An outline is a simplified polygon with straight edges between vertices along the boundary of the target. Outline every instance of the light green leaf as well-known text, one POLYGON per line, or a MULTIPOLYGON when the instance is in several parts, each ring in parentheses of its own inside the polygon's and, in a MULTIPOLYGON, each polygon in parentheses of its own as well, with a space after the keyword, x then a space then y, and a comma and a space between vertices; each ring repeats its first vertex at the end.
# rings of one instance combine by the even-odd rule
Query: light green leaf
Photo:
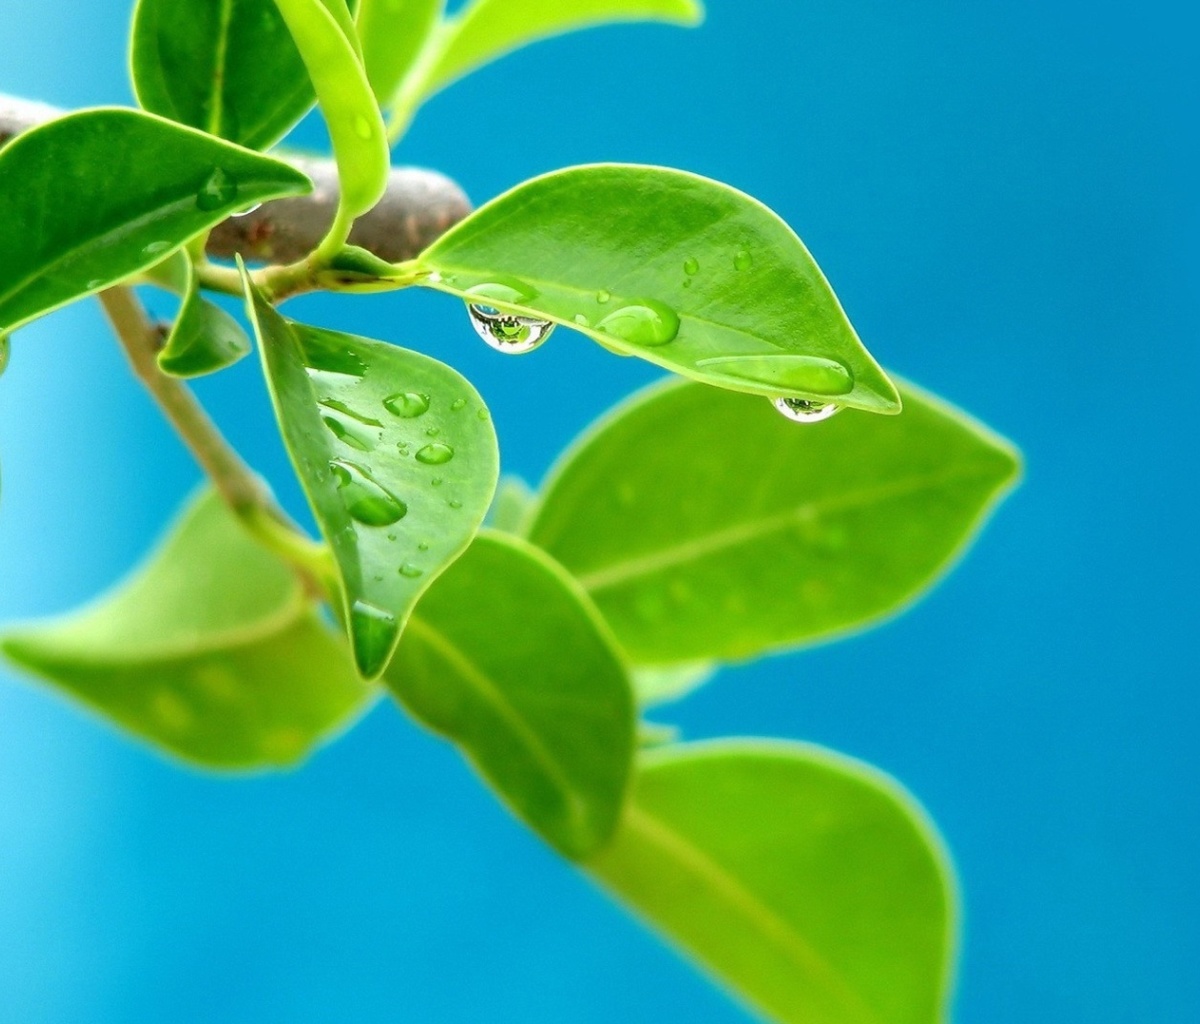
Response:
POLYGON ((247 281, 248 312, 256 330, 275 409, 285 443, 321 530, 333 550, 344 591, 344 613, 361 673, 372 679, 384 670, 414 604, 436 577, 465 550, 487 511, 498 477, 498 447, 487 409, 471 384, 450 368, 426 356, 377 341, 308 326, 285 319, 247 281))
POLYGON ((893 781, 870 768, 818 748, 796 744, 738 741, 692 745, 645 754, 632 798, 615 839, 589 862, 591 873, 650 924, 697 959, 743 999, 780 1024, 935 1024, 945 1019, 953 960, 956 905, 951 867, 932 826, 910 797, 893 781))
POLYGON ((222 369, 238 361, 250 352, 250 341, 236 319, 202 297, 191 259, 181 252, 175 256, 183 265, 184 278, 183 299, 166 343, 157 356, 158 366, 166 373, 184 378, 205 375, 222 369))
POLYGON ((865 350, 819 268, 791 229, 765 206, 732 188, 686 172, 627 165, 594 165, 560 171, 526 182, 473 213, 434 243, 416 262, 430 276, 418 282, 511 313, 540 316, 572 327, 621 354, 635 355, 688 377, 733 390, 894 413, 900 409, 894 387, 865 350))
POLYGON ((547 485, 544 502, 527 535, 576 575, 596 601, 636 664, 659 664, 710 659, 737 660, 855 630, 896 611, 925 591, 958 555, 1018 475, 1018 458, 1011 446, 955 409, 908 385, 904 389, 905 412, 894 418, 848 413, 808 426, 788 421, 762 399, 681 383, 653 387, 614 413, 567 454, 547 485))
POLYGON ((559 0, 475 0, 446 25, 436 61, 431 65, 424 93, 433 93, 472 70, 536 40, 604 23, 655 20, 687 25, 697 24, 703 18, 703 6, 696 0, 575 0, 567 4, 559 0))
POLYGON ((279 140, 311 107, 315 98, 308 74, 274 0, 139 0, 134 16, 130 60, 134 89, 141 105, 150 111, 254 149, 266 149, 279 140))
POLYGON ((390 153, 380 112, 361 62, 353 23, 342 0, 275 0, 306 66, 326 121, 339 173, 340 188, 339 219, 348 222, 372 209, 386 190, 390 163, 390 153))
POLYGON ((371 693, 357 677, 345 645, 320 622, 292 572, 250 539, 213 493, 206 493, 191 504, 151 559, 111 593, 80 612, 14 629, 3 637, 0 648, 17 665, 45 679, 124 728, 179 757, 212 768, 246 768, 292 764, 364 706, 371 693))
POLYGON ((417 606, 384 679, 400 700, 424 723, 458 743, 471 761, 520 817, 567 857, 582 858, 608 839, 615 826, 630 771, 634 736, 633 701, 623 664, 599 615, 571 578, 543 553, 514 538, 491 532, 480 534, 465 554, 436 581, 417 606))
POLYGON ((524 536, 525 528, 536 507, 537 497, 521 477, 506 475, 501 478, 488 518, 489 525, 500 531, 518 536, 524 536))
POLYGON ((681 699, 711 680, 719 668, 711 662, 694 662, 678 664, 655 666, 645 666, 635 669, 632 674, 634 690, 640 707, 649 707, 681 699))
POLYGON ((241 209, 264 200, 311 191, 311 182, 293 167, 150 114, 111 108, 83 111, 52 121, 19 136, 0 152, 0 333, 10 331, 73 300, 100 290, 161 262, 172 250, 241 209))
POLYGON ((445 0, 361 0, 357 16, 358 33, 362 41, 364 65, 375 95, 381 105, 386 105, 412 67, 439 22, 445 0))

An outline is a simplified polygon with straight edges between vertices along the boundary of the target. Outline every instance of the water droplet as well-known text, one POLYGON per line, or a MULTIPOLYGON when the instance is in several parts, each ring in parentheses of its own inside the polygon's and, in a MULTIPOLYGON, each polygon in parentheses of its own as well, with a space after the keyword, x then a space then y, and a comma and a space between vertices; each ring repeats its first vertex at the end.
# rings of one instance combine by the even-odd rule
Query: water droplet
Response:
POLYGON ((641 300, 621 307, 608 315, 597 325, 597 329, 632 344, 643 346, 655 346, 668 343, 677 336, 680 324, 678 316, 671 308, 653 300, 641 300))
POLYGON ((355 132, 362 140, 370 140, 374 133, 371 123, 365 116, 359 115, 355 117, 354 124, 355 132))
POLYGON ((319 403, 328 411, 322 414, 322 419, 328 429, 343 443, 359 451, 370 451, 374 449, 379 439, 378 433, 369 428, 378 428, 383 425, 350 409, 346 404, 335 400, 327 400, 319 403))
POLYGON ((684 272, 689 276, 693 276, 697 274, 700 268, 699 261, 694 258, 688 258, 683 265, 684 272))
POLYGON ((743 249, 738 251, 734 258, 734 268, 738 271, 745 271, 750 269, 753 264, 753 258, 748 250, 743 249))
POLYGON ((360 599, 354 601, 350 611, 350 622, 354 643, 356 658, 360 671, 369 678, 381 671, 394 644, 397 632, 397 620, 393 614, 367 601, 360 599))
POLYGON ((450 461, 454 455, 454 449, 450 446, 439 442, 426 445, 417 451, 415 456, 418 462, 430 465, 441 465, 450 461))
POLYGON ((335 399, 328 399, 320 402, 322 406, 340 413, 357 421, 365 426, 382 428, 383 424, 380 421, 355 410, 345 403, 335 399))
POLYGON ((423 575, 423 570, 411 563, 405 562, 399 569, 399 574, 405 578, 414 579, 423 575))
POLYGON ((416 418, 427 412, 430 406, 430 400, 427 394, 412 392, 405 392, 392 395, 383 400, 384 407, 395 416, 406 419, 416 418))
POLYGON ((491 417, 488 409, 482 406, 477 412, 477 418, 482 421, 486 421, 491 417))
POLYGON ((573 316, 572 320, 576 325, 589 328, 590 324, 589 318, 584 314, 578 313, 573 316))
POLYGON ((389 532, 387 535, 387 539, 390 541, 394 541, 397 540, 397 534, 394 532, 389 532))
POLYGON ((240 218, 248 216, 259 210, 264 205, 260 202, 252 205, 246 208, 231 214, 231 217, 236 218, 240 218))
POLYGON ((386 526, 396 522, 407 514, 407 505, 371 477, 367 471, 354 463, 342 460, 334 460, 329 465, 337 479, 339 492, 351 517, 366 526, 386 526))
POLYGON ((417 544, 418 551, 425 552, 429 550, 430 546, 427 542, 423 541, 417 544))
POLYGON ((440 428, 434 426, 427 429, 425 433, 429 437, 436 437, 440 432, 440 428))
POLYGON ((835 360, 815 356, 788 354, 766 354, 742 356, 723 356, 699 360, 696 365, 715 381, 727 381, 735 384, 746 382, 831 396, 847 394, 854 388, 853 376, 848 368, 835 360))
POLYGON ((599 290, 596 295, 596 299, 597 303, 603 305, 608 303, 611 299, 611 293, 606 290, 599 290))
POLYGON ((447 503, 450 508, 457 510, 462 508, 462 502, 458 500, 452 499, 447 503))
POLYGON ((164 254, 172 248, 172 244, 168 241, 158 240, 145 245, 142 250, 142 257, 152 257, 164 254))
POLYGON ((211 173, 200 187, 196 196, 196 205, 198 209, 207 212, 215 210, 227 205, 235 199, 238 193, 238 186, 236 180, 223 169, 217 166, 211 173))
POLYGON ((451 403, 450 408, 451 411, 455 412, 459 411, 465 407, 467 403, 466 398, 458 398, 451 403))
POLYGON ((549 321, 538 318, 501 312, 494 307, 470 303, 468 309, 472 325, 478 335, 494 350, 510 355, 518 355, 530 352, 540 346, 551 334, 555 325, 549 321))
POLYGON ((104 278, 92 278, 86 282, 85 287, 88 291, 101 287, 104 283, 104 278))
POLYGON ((790 420, 803 423, 815 423, 829 418, 839 411, 840 407, 834 403, 817 402, 793 398, 785 397, 772 400, 774 407, 784 416, 790 420))

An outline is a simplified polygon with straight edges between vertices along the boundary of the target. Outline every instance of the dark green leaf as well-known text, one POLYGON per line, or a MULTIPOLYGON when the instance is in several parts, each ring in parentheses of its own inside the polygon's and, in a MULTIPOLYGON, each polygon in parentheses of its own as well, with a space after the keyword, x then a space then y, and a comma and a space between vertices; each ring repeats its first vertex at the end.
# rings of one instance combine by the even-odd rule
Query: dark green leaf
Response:
POLYGON ((139 0, 134 16, 131 49, 132 82, 140 104, 150 111, 254 149, 266 149, 280 139, 311 107, 315 98, 308 74, 274 0, 139 0))
POLYGON ((23 134, 0 152, 0 334, 161 262, 172 250, 241 209, 267 199, 310 191, 309 179, 290 166, 149 114, 123 109, 98 109, 74 113, 23 134))
POLYGON ((939 1024, 945 1017, 953 955, 955 903, 951 869, 933 827, 907 794, 882 774, 819 748, 792 744, 739 741, 688 746, 647 753, 616 839, 593 858, 588 867, 613 892, 753 1006, 782 1024, 939 1024))
POLYGON ((511 313, 537 315, 573 327, 618 353, 635 355, 686 376, 731 390, 895 413, 900 405, 893 386, 863 347, 819 268, 791 229, 762 204, 725 185, 681 171, 625 165, 597 165, 568 169, 529 181, 479 209, 435 242, 417 261, 431 276, 419 282, 511 313))
POLYGON ((529 536, 575 574, 592 595, 636 664, 657 664, 710 659, 740 659, 857 629, 897 610, 926 590, 959 553, 1019 473, 1012 447, 961 413, 912 387, 904 388, 905 413, 893 418, 848 413, 811 426, 789 422, 762 399, 681 383, 653 387, 613 414, 574 448, 553 475, 529 536))
POLYGON ((381 105, 386 105, 404 78, 408 74, 426 42, 437 25, 444 6, 444 0, 361 0, 357 17, 358 32, 362 42, 364 66, 376 97, 381 105))
POLYGON ((649 20, 658 20, 688 25, 697 24, 703 16, 703 6, 696 0, 574 0, 568 3, 561 0, 475 0, 447 24, 436 62, 431 65, 424 93, 434 92, 477 67, 536 40, 604 23, 649 20))
POLYGON ((246 768, 293 763, 365 705, 370 693, 357 676, 345 645, 320 622, 292 572, 252 541, 214 495, 206 494, 191 505, 151 560, 110 594, 80 612, 9 631, 0 645, 10 659, 132 732, 178 756, 209 767, 246 768))
POLYGON ((522 541, 486 532, 433 585, 413 613, 385 679, 397 696, 421 721, 454 740, 518 815, 567 857, 583 857, 608 839, 614 829, 630 769, 634 735, 633 701, 625 671, 608 632, 588 599, 557 564, 522 541))
POLYGON ((186 378, 212 373, 235 363, 250 352, 250 342, 242 328, 234 318, 202 297, 190 259, 180 252, 177 257, 183 260, 186 275, 182 302, 165 345, 158 355, 158 365, 165 373, 186 378))
POLYGON ((299 324, 281 317, 247 281, 249 314, 255 327, 282 435, 321 529, 332 548, 345 591, 345 611, 360 671, 370 679, 384 670, 415 601, 471 541, 487 510, 498 479, 498 446, 486 407, 471 384, 450 368, 426 356, 377 341, 299 324))

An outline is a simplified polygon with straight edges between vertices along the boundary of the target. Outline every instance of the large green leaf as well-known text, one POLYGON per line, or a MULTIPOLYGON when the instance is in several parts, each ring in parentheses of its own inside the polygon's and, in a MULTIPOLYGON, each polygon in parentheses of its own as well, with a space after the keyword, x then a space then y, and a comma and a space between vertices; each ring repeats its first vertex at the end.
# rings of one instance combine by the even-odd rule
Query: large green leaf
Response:
POLYGON ((0 152, 0 334, 75 300, 159 263, 170 251, 239 210, 263 200, 310 191, 312 183, 293 167, 147 113, 113 108, 82 111, 48 123, 23 134, 0 152))
POLYGON ((308 74, 274 0, 139 0, 134 16, 131 44, 131 66, 134 88, 140 104, 147 110, 255 149, 265 149, 280 139, 312 105, 315 98, 308 74))
POLYGON ((630 771, 634 736, 633 702, 625 670, 604 623, 575 582, 543 553, 521 541, 494 532, 480 533, 466 553, 431 586, 410 620, 385 679, 397 696, 421 721, 455 741, 519 816, 567 857, 582 858, 608 839, 615 826, 630 771))
POLYGON ((573 572, 592 595, 636 664, 743 658, 856 629, 897 610, 927 588, 959 553, 1018 474, 1018 459, 1011 446, 958 411, 910 386, 904 388, 905 411, 895 418, 848 413, 814 425, 793 424, 760 399, 680 382, 651 388, 613 414, 568 453, 551 479, 528 536, 573 572))
POLYGON ((874 770, 818 748, 794 744, 739 741, 670 748, 645 755, 632 798, 614 841, 591 860, 589 868, 607 887, 748 1002, 781 1024, 937 1024, 945 1019, 953 956, 955 904, 951 869, 931 824, 898 785, 874 770))
POLYGON ((578 29, 611 22, 656 20, 685 24, 697 24, 703 16, 703 8, 699 0, 574 0, 568 3, 557 0, 475 0, 446 25, 437 56, 426 77, 425 93, 436 91, 475 68, 536 40, 578 29))
POLYGON ((386 105, 412 67, 439 22, 445 0, 361 0, 357 16, 357 26, 363 49, 363 61, 370 83, 379 102, 386 105))
POLYGON ((686 376, 732 390, 893 413, 900 409, 894 387, 863 347, 820 269, 791 229, 765 206, 728 186, 681 171, 626 165, 600 165, 572 168, 528 181, 470 215, 422 254, 417 264, 432 275, 419 282, 516 315, 537 315, 573 327, 619 353, 635 355, 686 376))
POLYGON ((299 51, 314 86, 328 129, 339 173, 340 196, 339 216, 348 221, 370 210, 386 190, 390 163, 390 154, 383 120, 360 58, 357 35, 344 0, 275 0, 299 51))
POLYGON ((211 767, 238 768, 291 764, 363 707, 370 693, 358 678, 344 643, 321 623, 293 573, 249 538, 215 495, 208 492, 192 503, 151 560, 111 593, 81 612, 8 631, 0 645, 10 659, 132 732, 184 759, 211 767))
POLYGON ((191 258, 181 250, 169 262, 174 266, 162 273, 178 273, 183 279, 175 282, 182 292, 182 302, 166 341, 157 358, 159 367, 166 373, 181 377, 193 377, 208 374, 231 365, 250 353, 250 342, 237 320, 202 297, 191 258))
POLYGON ((247 281, 248 311, 255 328, 283 438, 322 531, 333 551, 344 589, 344 610, 360 671, 370 679, 383 672, 415 602, 441 572, 466 549, 486 513, 498 478, 498 443, 486 408, 474 387, 452 369, 428 357, 377 341, 303 325, 284 318, 247 281))

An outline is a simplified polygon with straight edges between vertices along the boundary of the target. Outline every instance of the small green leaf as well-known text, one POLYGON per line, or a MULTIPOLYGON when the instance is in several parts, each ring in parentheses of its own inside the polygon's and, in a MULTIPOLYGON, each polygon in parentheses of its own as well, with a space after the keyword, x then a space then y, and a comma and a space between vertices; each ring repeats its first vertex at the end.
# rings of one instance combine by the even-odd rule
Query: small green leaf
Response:
POLYGON ((111 108, 77 112, 24 133, 0 152, 0 333, 7 332, 78 298, 100 290, 161 262, 172 250, 241 209, 264 200, 311 191, 311 182, 293 167, 150 114, 111 108))
POLYGON ((248 312, 255 329, 283 438, 321 529, 332 548, 344 588, 344 611, 361 673, 372 679, 384 670, 414 604, 435 578, 465 550, 487 511, 498 477, 498 447, 487 409, 471 384, 450 368, 426 356, 377 341, 307 326, 283 318, 246 279, 248 312))
POLYGON ((454 740, 518 815, 564 855, 575 859, 587 855, 608 839, 614 829, 630 771, 634 737, 633 702, 625 670, 608 632, 589 600, 559 566, 524 542, 496 533, 482 533, 430 589, 417 606, 385 678, 397 697, 425 724, 454 740))
POLYGON ((254 149, 266 149, 279 140, 313 105, 315 98, 308 74, 274 0, 139 0, 134 16, 130 60, 134 89, 141 106, 152 112, 254 149))
POLYGON ((184 264, 186 276, 182 303, 164 347, 158 353, 158 366, 166 373, 183 378, 205 375, 222 369, 238 361, 250 352, 250 342, 238 322, 223 310, 203 298, 196 279, 192 262, 184 253, 177 253, 184 264))
POLYGON ((650 20, 664 21, 687 25, 697 24, 703 18, 703 6, 696 0, 575 0, 567 4, 560 0, 475 0, 446 25, 438 57, 427 76, 426 94, 434 92, 474 69, 536 40, 605 23, 650 20))
POLYGON ((306 66, 326 120, 339 173, 340 189, 339 218, 350 221, 371 209, 386 190, 390 163, 390 153, 382 118, 359 57, 357 37, 343 0, 275 0, 306 66))
POLYGON ((357 16, 358 33, 362 41, 364 66, 375 95, 381 105, 386 105, 412 67, 438 23, 444 6, 444 0, 361 0, 357 16))
POLYGON ((903 789, 880 773, 828 751, 797 744, 738 741, 669 748, 644 755, 633 795, 615 839, 587 865, 599 880, 651 924, 692 955, 741 997, 779 1024, 937 1024, 945 1019, 953 962, 955 903, 952 870, 932 825, 903 789))
POLYGON ((465 218, 419 257, 418 265, 433 275, 419 282, 512 313, 541 316, 576 329, 620 354, 635 355, 691 378, 727 389, 895 413, 900 407, 894 387, 861 344, 824 276, 793 231, 764 205, 729 187, 686 172, 628 165, 594 165, 560 171, 526 182, 465 218))
POLYGON ((639 706, 649 707, 681 699, 711 680, 719 669, 713 662, 695 662, 660 666, 646 666, 635 669, 632 675, 633 685, 639 706))
POLYGON ((894 418, 846 413, 812 426, 789 422, 762 399, 678 382, 651 388, 612 415, 570 451, 552 477, 528 536, 576 575, 596 601, 636 664, 664 664, 711 659, 737 660, 858 629, 902 607, 928 588, 961 551, 1018 475, 1018 459, 1012 447, 958 411, 908 385, 903 391, 906 411, 894 418))
POLYGON ((214 494, 208 492, 191 504, 152 559, 115 590, 81 612, 12 630, 0 642, 0 648, 17 665, 45 679, 128 730, 181 758, 213 768, 245 768, 292 764, 364 706, 370 692, 357 677, 344 644, 320 622, 292 572, 250 539, 214 494))

